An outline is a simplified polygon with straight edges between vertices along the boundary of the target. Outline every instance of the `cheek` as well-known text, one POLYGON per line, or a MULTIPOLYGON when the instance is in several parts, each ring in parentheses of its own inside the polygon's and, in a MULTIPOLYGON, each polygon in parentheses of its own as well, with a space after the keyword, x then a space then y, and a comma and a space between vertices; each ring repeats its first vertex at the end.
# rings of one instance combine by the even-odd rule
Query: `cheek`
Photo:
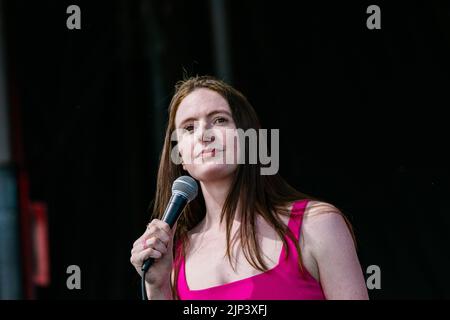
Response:
POLYGON ((181 153, 182 157, 184 163, 191 163, 194 157, 194 139, 189 136, 180 139, 178 143, 178 151, 181 153))
POLYGON ((226 151, 226 154, 232 158, 230 159, 234 159, 233 162, 237 161, 237 156, 240 149, 239 146, 239 141, 237 133, 237 131, 232 129, 230 129, 223 133, 223 144, 226 151))

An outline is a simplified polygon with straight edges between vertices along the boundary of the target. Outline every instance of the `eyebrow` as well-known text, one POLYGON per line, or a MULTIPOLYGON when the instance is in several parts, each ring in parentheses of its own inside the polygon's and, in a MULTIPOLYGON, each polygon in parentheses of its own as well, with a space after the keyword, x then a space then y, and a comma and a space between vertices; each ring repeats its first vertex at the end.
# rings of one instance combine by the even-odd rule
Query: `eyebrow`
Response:
MULTIPOLYGON (((232 117, 229 111, 225 110, 214 110, 216 111, 212 111, 207 114, 207 117, 210 117, 216 114, 224 113, 225 114, 231 117, 232 117)), ((198 118, 192 117, 190 117, 182 121, 179 125, 180 127, 187 122, 192 121, 194 121, 198 118)))

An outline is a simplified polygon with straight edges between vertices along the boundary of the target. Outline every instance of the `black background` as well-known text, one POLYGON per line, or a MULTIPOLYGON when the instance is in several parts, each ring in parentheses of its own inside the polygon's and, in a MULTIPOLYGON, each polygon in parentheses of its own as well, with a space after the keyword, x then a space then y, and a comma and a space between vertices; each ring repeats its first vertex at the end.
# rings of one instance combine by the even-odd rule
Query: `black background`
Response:
MULTIPOLYGON (((369 291, 371 299, 449 298, 449 212, 446 200, 449 194, 448 139, 448 118, 445 110, 449 105, 450 8, 447 2, 330 2, 280 2, 272 3, 231 1, 227 4, 232 70, 230 82, 247 96, 259 115, 264 127, 280 129, 280 171, 283 177, 300 191, 326 199, 343 210, 354 225, 362 268, 375 264, 381 267, 381 289, 369 291), (382 30, 368 30, 366 7, 375 3, 381 7, 382 30)), ((139 279, 129 261, 132 243, 144 230, 149 218, 148 205, 154 195, 157 169, 168 106, 175 82, 186 74, 216 74, 209 1, 17 1, 4 1, 8 75, 11 95, 17 99, 22 115, 23 143, 32 199, 45 201, 49 207, 51 270, 51 286, 37 289, 40 299, 138 299, 139 279), (82 269, 82 289, 69 291, 66 286, 66 267, 74 263, 82 269), (66 8, 73 3, 81 7, 81 30, 68 30, 66 8)))

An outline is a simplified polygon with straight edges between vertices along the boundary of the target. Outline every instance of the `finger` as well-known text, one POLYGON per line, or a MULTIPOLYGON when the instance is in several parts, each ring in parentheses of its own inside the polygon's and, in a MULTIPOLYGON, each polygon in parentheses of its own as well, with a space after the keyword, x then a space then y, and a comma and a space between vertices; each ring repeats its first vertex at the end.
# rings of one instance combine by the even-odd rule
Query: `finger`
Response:
POLYGON ((157 250, 161 252, 162 253, 166 253, 167 251, 167 247, 165 243, 164 243, 159 239, 155 237, 149 238, 151 239, 146 240, 145 245, 146 248, 152 248, 157 250))
POLYGON ((165 222, 158 219, 154 219, 147 225, 147 229, 144 234, 145 236, 147 235, 151 235, 158 232, 160 230, 162 230, 167 233, 170 234, 171 229, 169 225, 165 222))
POLYGON ((153 219, 148 225, 147 227, 153 226, 154 225, 168 232, 170 232, 170 228, 171 229, 168 223, 159 219, 153 219))
POLYGON ((159 251, 152 248, 148 248, 148 249, 142 251, 141 253, 137 254, 137 258, 136 260, 138 265, 141 267, 145 260, 146 260, 150 258, 158 259, 162 257, 162 253, 159 251))
POLYGON ((158 229, 153 233, 145 237, 145 241, 153 237, 155 237, 161 240, 164 244, 168 245, 171 238, 171 235, 164 230, 160 229, 158 229))
MULTIPOLYGON (((160 237, 163 242, 167 243, 171 240, 172 230, 169 225, 165 222, 158 219, 153 219, 147 226, 147 228, 143 235, 136 240, 133 244, 133 247, 138 246, 142 246, 142 243, 143 239, 147 239, 154 235, 156 235, 160 237), (164 231, 163 232, 162 234, 160 230, 164 231)), ((176 222, 175 225, 176 227, 176 222)))
POLYGON ((154 235, 156 237, 160 240, 167 246, 169 244, 171 237, 172 236, 165 231, 160 229, 159 232, 154 235))
POLYGON ((133 244, 133 248, 134 248, 138 245, 141 240, 143 236, 139 237, 133 244))
POLYGON ((160 220, 157 220, 156 223, 157 226, 162 230, 169 234, 171 233, 171 229, 168 223, 165 222, 160 220))
POLYGON ((145 232, 137 239, 136 240, 133 244, 133 247, 140 246, 142 243, 143 239, 144 239, 148 238, 151 234, 147 231, 149 231, 147 228, 146 232, 145 232))
POLYGON ((143 235, 145 237, 147 237, 153 234, 159 230, 160 228, 154 223, 152 223, 148 225, 146 230, 143 235))
POLYGON ((153 219, 147 226, 145 232, 133 243, 133 247, 141 245, 144 238, 146 239, 159 230, 159 229, 155 221, 158 219, 153 219))

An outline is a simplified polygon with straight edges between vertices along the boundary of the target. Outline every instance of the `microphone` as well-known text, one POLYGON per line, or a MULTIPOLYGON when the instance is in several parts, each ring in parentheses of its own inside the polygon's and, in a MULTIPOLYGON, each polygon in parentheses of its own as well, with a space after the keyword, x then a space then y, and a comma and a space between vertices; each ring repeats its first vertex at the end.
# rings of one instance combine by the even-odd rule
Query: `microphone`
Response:
MULTIPOLYGON (((187 203, 195 199, 198 193, 198 186, 196 181, 192 177, 188 176, 181 176, 174 181, 172 185, 172 195, 163 215, 162 220, 168 224, 171 229, 176 222, 187 203)), ((153 263, 155 258, 148 258, 144 263, 141 269, 143 272, 143 279, 145 278, 145 274, 153 263)))

